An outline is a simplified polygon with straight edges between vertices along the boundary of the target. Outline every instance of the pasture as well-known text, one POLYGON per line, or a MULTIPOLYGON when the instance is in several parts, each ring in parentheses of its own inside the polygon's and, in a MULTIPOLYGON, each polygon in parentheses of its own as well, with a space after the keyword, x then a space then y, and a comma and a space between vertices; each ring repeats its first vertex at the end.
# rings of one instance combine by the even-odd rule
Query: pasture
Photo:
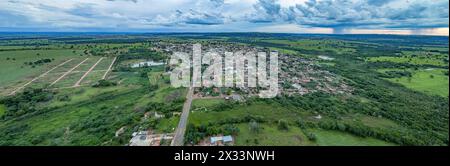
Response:
POLYGON ((445 75, 445 69, 426 69, 424 70, 414 71, 412 77, 406 77, 387 79, 393 82, 398 83, 403 85, 408 88, 418 91, 433 95, 438 95, 443 97, 447 97, 449 94, 449 79, 448 75, 445 75))

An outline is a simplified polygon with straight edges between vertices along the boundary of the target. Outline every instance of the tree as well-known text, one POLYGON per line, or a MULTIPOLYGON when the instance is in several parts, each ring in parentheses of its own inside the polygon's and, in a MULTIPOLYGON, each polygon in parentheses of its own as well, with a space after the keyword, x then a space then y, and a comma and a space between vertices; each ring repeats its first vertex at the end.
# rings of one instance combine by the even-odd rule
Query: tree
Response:
POLYGON ((282 119, 281 118, 278 122, 278 129, 281 130, 285 130, 285 131, 289 130, 289 126, 288 122, 282 119))
POLYGON ((249 128, 251 132, 255 133, 259 133, 260 131, 260 127, 258 123, 256 121, 252 120, 249 124, 249 128))

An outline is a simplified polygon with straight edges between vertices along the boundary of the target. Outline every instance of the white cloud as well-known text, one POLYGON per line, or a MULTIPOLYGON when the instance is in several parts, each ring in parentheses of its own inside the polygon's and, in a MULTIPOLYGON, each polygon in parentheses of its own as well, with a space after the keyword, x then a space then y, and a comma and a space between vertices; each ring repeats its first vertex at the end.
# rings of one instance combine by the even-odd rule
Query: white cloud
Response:
POLYGON ((375 29, 396 30, 408 29, 415 33, 426 33, 438 28, 448 28, 448 1, 444 0, 429 1, 425 0, 199 0, 167 0, 163 1, 157 0, 42 0, 38 1, 28 0, 11 0, 7 1, 0 1, 0 27, 7 28, 13 28, 84 29, 88 28, 133 30, 129 28, 147 29, 151 31, 157 28, 165 28, 181 29, 213 31, 211 28, 223 28, 224 31, 228 29, 242 29, 272 32, 277 30, 277 25, 280 32, 285 32, 289 29, 296 31, 295 27, 299 27, 305 32, 307 28, 314 32, 332 29, 337 33, 348 32, 352 29, 375 29), (230 27, 232 26, 248 26, 246 27, 230 27))

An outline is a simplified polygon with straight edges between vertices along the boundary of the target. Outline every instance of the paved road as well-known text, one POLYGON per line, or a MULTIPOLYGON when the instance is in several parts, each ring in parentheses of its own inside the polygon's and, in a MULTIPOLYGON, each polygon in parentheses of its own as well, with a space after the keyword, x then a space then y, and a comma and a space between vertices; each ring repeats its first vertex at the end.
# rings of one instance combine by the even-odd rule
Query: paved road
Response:
POLYGON ((193 93, 194 89, 193 87, 190 87, 187 94, 185 103, 184 104, 182 112, 178 126, 175 132, 174 138, 172 139, 171 146, 183 146, 184 144, 184 135, 186 130, 186 126, 188 121, 188 117, 191 106, 193 93))

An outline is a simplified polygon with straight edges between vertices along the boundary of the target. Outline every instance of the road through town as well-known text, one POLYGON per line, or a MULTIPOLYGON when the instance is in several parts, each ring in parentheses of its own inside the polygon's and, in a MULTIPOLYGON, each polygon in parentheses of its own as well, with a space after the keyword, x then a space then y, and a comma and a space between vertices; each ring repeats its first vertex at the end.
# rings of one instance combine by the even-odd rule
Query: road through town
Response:
POLYGON ((183 107, 182 112, 178 126, 175 132, 174 138, 173 139, 171 143, 171 146, 183 146, 184 144, 184 135, 186 130, 186 126, 188 121, 189 112, 191 107, 192 100, 194 88, 192 87, 190 87, 187 94, 185 102, 183 107))

